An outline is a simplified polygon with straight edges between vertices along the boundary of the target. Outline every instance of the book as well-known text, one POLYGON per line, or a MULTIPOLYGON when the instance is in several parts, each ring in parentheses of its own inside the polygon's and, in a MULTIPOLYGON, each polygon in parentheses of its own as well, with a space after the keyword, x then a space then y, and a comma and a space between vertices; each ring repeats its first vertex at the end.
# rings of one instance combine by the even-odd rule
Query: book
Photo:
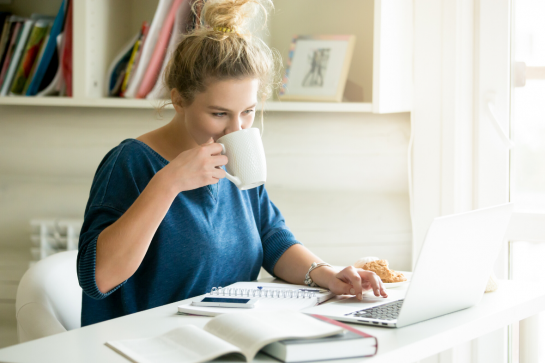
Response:
POLYGON ((377 338, 343 323, 317 315, 311 315, 314 317, 332 324, 338 325, 344 329, 341 333, 327 337, 312 339, 293 339, 283 340, 269 344, 262 349, 263 352, 281 361, 289 363, 335 359, 341 359, 372 356, 376 354, 378 347, 377 338))
POLYGON ((57 37, 56 42, 56 47, 53 52, 50 62, 42 79, 42 81, 35 96, 40 97, 54 95, 59 94, 59 86, 62 82, 62 74, 60 61, 59 57, 63 35, 61 32, 57 37))
MULTIPOLYGON (((107 73, 107 78, 105 84, 105 93, 109 96, 118 96, 121 90, 121 87, 126 74, 128 65, 131 60, 131 56, 135 53, 134 47, 140 36, 140 31, 133 38, 129 40, 110 64, 107 73)), ((132 61, 134 61, 133 57, 132 61)))
POLYGON ((106 345, 134 362, 175 362, 194 363, 207 361, 230 354, 248 362, 252 361, 258 352, 268 344, 281 340, 301 338, 309 339, 326 337, 341 333, 344 329, 337 325, 330 324, 301 313, 290 311, 280 311, 276 312, 254 312, 247 314, 227 314, 211 319, 202 329, 192 325, 187 325, 177 328, 157 337, 112 341, 108 341, 106 345))
POLYGON ((220 289, 214 288, 206 296, 248 297, 259 299, 254 309, 243 309, 220 307, 193 306, 189 300, 178 306, 178 313, 208 316, 215 316, 228 313, 235 313, 239 312, 244 313, 255 311, 267 311, 290 310, 297 311, 312 307, 329 299, 335 296, 335 294, 326 289, 316 288, 312 288, 302 285, 250 282, 239 282, 220 289))
POLYGON ((30 75, 35 62, 39 54, 43 42, 46 36, 50 23, 48 20, 38 20, 34 25, 26 45, 24 52, 11 88, 11 93, 18 95, 22 94, 26 83, 30 75))
POLYGON ((66 96, 71 97, 73 96, 72 83, 72 52, 73 26, 72 1, 70 1, 67 8, 66 13, 66 17, 64 31, 63 41, 59 55, 61 66, 62 84, 65 88, 66 92, 66 96))
POLYGON ((135 64, 138 52, 140 49, 144 34, 141 31, 139 38, 135 43, 128 63, 126 69, 124 79, 121 87, 121 91, 120 96, 123 96, 128 86, 131 76, 133 69, 134 64, 135 64))
POLYGON ((140 56, 133 71, 134 75, 132 80, 129 81, 129 85, 123 95, 128 98, 135 98, 145 73, 154 50, 158 39, 160 30, 166 18, 174 0, 159 0, 158 5, 145 40, 142 45, 142 48, 140 56))
POLYGON ((43 82, 47 73, 51 75, 49 68, 57 51, 57 39, 64 26, 67 0, 63 0, 51 28, 49 37, 44 49, 43 54, 37 66, 33 77, 26 93, 27 96, 32 96, 37 94, 41 90, 51 83, 52 78, 50 77, 48 81, 43 82))
POLYGON ((163 63, 155 84, 153 88, 146 97, 148 99, 161 99, 170 98, 169 90, 167 90, 163 82, 164 74, 170 58, 181 40, 182 36, 185 34, 188 25, 189 15, 191 12, 191 2, 188 0, 182 3, 177 12, 171 36, 169 42, 167 52, 164 58, 163 63))
POLYGON ((0 93, 1 96, 7 96, 10 89, 23 54, 23 51, 25 47, 32 28, 34 21, 27 18, 22 25, 12 57, 10 61, 9 67, 5 76, 0 93))
POLYGON ((154 49, 148 65, 136 94, 136 98, 144 98, 151 91, 157 80, 169 42, 174 24, 175 19, 178 9, 184 0, 174 0, 174 1, 169 11, 159 34, 156 45, 154 49))
POLYGON ((3 11, 0 11, 0 28, 1 30, 5 22, 9 21, 9 16, 10 18, 11 13, 3 11))
POLYGON ((9 68, 14 51, 16 47, 18 38, 22 27, 22 18, 12 17, 11 21, 13 22, 13 29, 11 34, 11 38, 9 41, 9 45, 7 46, 5 60, 3 64, 2 69, 0 72, 0 90, 4 83, 7 72, 9 68))
POLYGON ((126 78, 123 83, 120 96, 124 97, 127 89, 130 85, 133 79, 136 72, 135 71, 138 65, 140 58, 143 46, 146 40, 148 32, 150 27, 148 23, 144 21, 141 27, 141 31, 139 39, 135 45, 135 49, 134 56, 132 54, 129 62, 126 73, 126 78))
POLYGON ((38 55, 36 61, 35 61, 29 76, 26 82, 23 90, 23 94, 26 95, 27 92, 33 78, 35 74, 37 66, 42 58, 45 50, 45 45, 47 44, 50 34, 51 28, 51 24, 50 24, 47 31, 43 41, 38 55))
POLYGON ((10 21, 10 17, 6 16, 3 23, 1 30, 0 41, 0 70, 2 67, 3 62, 5 55, 6 49, 11 35, 12 27, 13 23, 10 21))

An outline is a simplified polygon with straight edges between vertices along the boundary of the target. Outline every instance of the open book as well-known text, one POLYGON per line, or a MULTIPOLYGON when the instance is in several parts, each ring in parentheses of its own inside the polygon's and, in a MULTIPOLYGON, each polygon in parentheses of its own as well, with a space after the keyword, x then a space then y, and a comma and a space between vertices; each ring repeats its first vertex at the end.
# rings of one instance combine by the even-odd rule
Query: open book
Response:
POLYGON ((168 332, 158 337, 113 341, 107 342, 106 345, 133 361, 141 363, 162 362, 177 362, 192 363, 208 361, 229 354, 236 354, 243 360, 252 361, 259 350, 269 344, 280 340, 302 338, 311 339, 332 336, 343 332, 343 328, 339 326, 330 324, 304 314, 293 311, 257 312, 224 314, 211 319, 202 329, 192 325, 186 325, 168 332))

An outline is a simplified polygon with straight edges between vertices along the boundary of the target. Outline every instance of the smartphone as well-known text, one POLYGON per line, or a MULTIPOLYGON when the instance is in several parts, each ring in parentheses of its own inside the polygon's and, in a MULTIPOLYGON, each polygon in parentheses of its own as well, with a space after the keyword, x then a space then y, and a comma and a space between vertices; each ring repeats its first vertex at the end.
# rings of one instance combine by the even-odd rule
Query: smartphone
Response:
POLYGON ((246 298, 238 298, 216 297, 212 297, 208 296, 201 299, 202 300, 193 301, 191 305, 197 306, 216 307, 221 307, 244 308, 254 308, 256 303, 257 303, 258 299, 246 298))

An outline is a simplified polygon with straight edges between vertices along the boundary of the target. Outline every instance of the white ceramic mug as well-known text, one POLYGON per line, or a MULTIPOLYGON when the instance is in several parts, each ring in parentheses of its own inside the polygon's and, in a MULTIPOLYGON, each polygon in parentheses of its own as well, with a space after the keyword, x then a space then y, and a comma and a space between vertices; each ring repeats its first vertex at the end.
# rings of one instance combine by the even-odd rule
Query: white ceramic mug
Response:
POLYGON ((216 142, 223 146, 222 154, 228 156, 228 162, 226 165, 226 175, 227 179, 234 183, 238 189, 243 190, 254 188, 264 184, 267 176, 265 154, 259 129, 255 128, 250 128, 233 132, 219 138, 216 142))

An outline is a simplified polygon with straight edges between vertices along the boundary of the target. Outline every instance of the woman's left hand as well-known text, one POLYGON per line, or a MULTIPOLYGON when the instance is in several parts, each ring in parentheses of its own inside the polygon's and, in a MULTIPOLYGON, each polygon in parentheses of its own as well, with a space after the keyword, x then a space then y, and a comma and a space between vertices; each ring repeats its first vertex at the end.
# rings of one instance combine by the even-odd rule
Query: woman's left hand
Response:
POLYGON ((367 291, 372 289, 376 297, 381 296, 385 298, 388 297, 381 280, 376 273, 351 266, 348 266, 331 277, 328 286, 329 290, 338 295, 346 294, 349 295, 355 295, 361 301, 363 298, 362 294, 367 291))

